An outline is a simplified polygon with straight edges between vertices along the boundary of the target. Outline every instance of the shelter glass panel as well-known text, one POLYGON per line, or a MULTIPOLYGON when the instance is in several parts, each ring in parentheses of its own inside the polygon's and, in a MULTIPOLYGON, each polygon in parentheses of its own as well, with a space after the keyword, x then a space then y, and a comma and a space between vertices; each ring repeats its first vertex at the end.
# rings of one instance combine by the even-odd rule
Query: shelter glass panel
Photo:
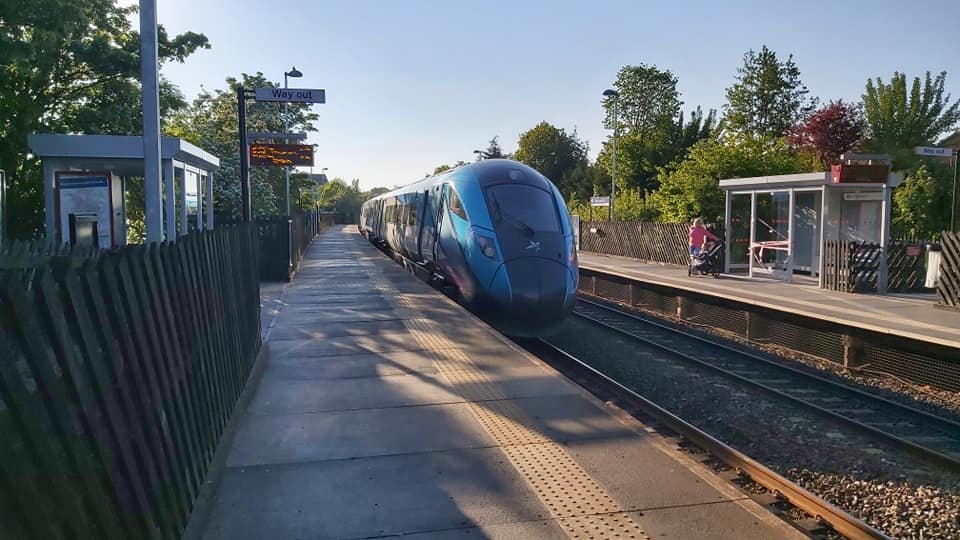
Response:
POLYGON ((749 263, 750 228, 751 194, 731 194, 730 239, 730 265, 745 265, 749 263))
POLYGON ((769 193, 757 193, 757 200, 755 231, 755 243, 761 246, 754 250, 755 258, 754 264, 761 263, 766 267, 785 271, 788 253, 782 246, 782 242, 788 242, 790 238, 789 223, 790 208, 788 191, 778 191, 769 193))
POLYGON ((820 191, 796 191, 795 196, 795 208, 794 229, 792 237, 795 270, 814 272, 819 268, 820 231, 821 203, 822 196, 820 191))

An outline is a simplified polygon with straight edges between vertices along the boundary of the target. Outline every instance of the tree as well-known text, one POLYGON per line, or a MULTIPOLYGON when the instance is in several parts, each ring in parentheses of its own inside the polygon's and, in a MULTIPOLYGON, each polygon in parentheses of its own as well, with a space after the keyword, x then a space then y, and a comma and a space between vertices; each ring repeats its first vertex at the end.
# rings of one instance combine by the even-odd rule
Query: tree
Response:
POLYGON ((573 173, 581 165, 586 166, 588 146, 578 138, 576 132, 569 133, 544 121, 520 135, 515 159, 530 166, 555 183, 565 198, 570 198, 574 192, 591 192, 589 175, 573 173))
MULTIPOLYGON (((626 66, 619 71, 615 86, 620 96, 616 98, 617 114, 615 119, 613 113, 614 97, 604 98, 606 113, 605 126, 609 129, 619 128, 617 159, 617 171, 618 183, 625 187, 635 187, 642 190, 655 188, 657 168, 667 164, 677 156, 673 147, 676 119, 679 115, 681 105, 676 76, 668 70, 661 70, 656 67, 641 64, 637 66, 626 66)), ((600 154, 600 162, 608 172, 612 172, 612 139, 608 139, 604 144, 600 154)))
POLYGON ((840 162, 840 156, 854 147, 861 139, 864 129, 864 121, 860 110, 854 105, 840 100, 829 104, 813 113, 792 131, 789 137, 790 142, 799 149, 811 151, 816 155, 824 169, 840 162))
POLYGON ((356 223, 359 218, 359 214, 363 199, 359 190, 359 184, 356 179, 349 185, 342 179, 336 178, 322 186, 319 193, 318 202, 321 210, 338 212, 338 219, 345 223, 356 223))
MULTIPOLYGON (((166 130, 169 134, 180 137, 220 157, 221 163, 214 181, 214 204, 218 214, 235 218, 240 216, 241 194, 239 167, 240 146, 237 134, 238 119, 237 115, 236 90, 239 85, 247 88, 280 86, 258 73, 254 75, 243 74, 239 80, 231 77, 226 79, 226 88, 210 92, 203 90, 189 107, 173 115, 166 130)), ((282 107, 275 103, 252 102, 248 104, 247 126, 250 131, 282 132, 287 125, 290 131, 315 131, 314 123, 318 114, 311 112, 308 104, 290 103, 285 119, 282 107)), ((280 215, 285 213, 285 193, 283 169, 274 167, 252 167, 250 171, 252 204, 256 215, 280 215)))
POLYGON ((453 166, 446 164, 442 164, 434 168, 433 173, 425 173, 424 178, 440 174, 444 172, 463 165, 466 165, 467 163, 459 159, 453 166))
POLYGON ((938 163, 925 163, 907 172, 904 182, 893 191, 894 200, 892 222, 892 227, 897 235, 926 239, 932 239, 949 228, 952 181, 952 171, 947 167, 938 163))
POLYGON ((950 95, 943 96, 946 72, 942 72, 934 79, 928 71, 922 85, 919 77, 914 78, 908 95, 905 74, 895 71, 889 83, 884 83, 882 79, 868 80, 862 98, 866 121, 866 138, 864 146, 868 151, 887 153, 893 156, 895 166, 906 169, 915 159, 912 153, 915 146, 930 145, 960 122, 960 101, 951 103, 950 95))
POLYGON ((763 46, 759 53, 749 50, 744 56, 744 65, 739 68, 735 83, 725 91, 727 100, 724 123, 726 128, 768 139, 782 137, 816 107, 816 101, 807 97, 809 92, 800 79, 800 73, 791 55, 782 63, 773 51, 763 46))
POLYGON ((381 187, 375 187, 369 191, 362 194, 362 199, 365 201, 371 199, 388 192, 391 191, 389 188, 381 187))
MULTIPOLYGON (((136 8, 119 6, 116 0, 37 0, 0 4, 0 106, 0 166, 10 174, 8 215, 11 234, 32 237, 42 224, 42 183, 36 161, 25 161, 26 135, 35 131, 123 134, 139 133, 139 34, 131 28, 130 19, 136 8)), ((205 36, 188 31, 171 39, 163 28, 158 27, 158 43, 161 63, 184 60, 197 49, 210 47, 205 36)), ((175 87, 164 81, 161 104, 167 111, 179 105, 175 87)))
POLYGON ((684 115, 681 110, 673 132, 673 136, 669 150, 671 154, 670 162, 685 158, 689 148, 701 140, 709 138, 715 134, 717 126, 716 110, 710 109, 705 117, 702 110, 699 106, 691 113, 689 122, 684 123, 684 115))
POLYGON ((673 170, 661 170, 661 188, 651 196, 653 201, 665 221, 687 222, 697 217, 710 221, 720 221, 724 215, 724 196, 718 185, 719 179, 760 176, 804 172, 811 170, 811 163, 795 153, 785 139, 764 139, 741 133, 733 133, 723 137, 702 140, 691 148, 688 157, 673 170))
POLYGON ((477 161, 480 161, 484 159, 501 159, 506 157, 501 148, 498 142, 498 136, 494 136, 489 142, 487 148, 482 151, 476 151, 477 155, 477 161))

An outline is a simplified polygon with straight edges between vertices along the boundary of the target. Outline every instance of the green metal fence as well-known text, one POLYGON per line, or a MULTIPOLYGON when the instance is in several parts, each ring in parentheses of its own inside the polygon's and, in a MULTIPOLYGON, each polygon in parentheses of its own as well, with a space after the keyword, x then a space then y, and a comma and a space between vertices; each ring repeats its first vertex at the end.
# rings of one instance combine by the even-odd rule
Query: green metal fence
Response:
POLYGON ((25 245, 0 247, 0 538, 179 538, 201 487, 218 442, 259 350, 259 239, 254 224, 243 224, 185 236, 173 244, 136 246, 98 255, 25 245))
POLYGON ((292 279, 307 248, 320 231, 321 221, 317 212, 298 213, 291 217, 257 217, 261 246, 260 270, 263 281, 282 282, 292 279))

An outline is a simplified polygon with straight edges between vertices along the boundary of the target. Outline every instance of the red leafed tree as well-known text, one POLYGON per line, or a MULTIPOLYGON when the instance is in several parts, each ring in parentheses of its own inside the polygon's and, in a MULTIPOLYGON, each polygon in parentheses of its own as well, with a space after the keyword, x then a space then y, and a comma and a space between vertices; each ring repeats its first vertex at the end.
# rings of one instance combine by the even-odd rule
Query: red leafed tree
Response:
POLYGON ((841 154, 850 150, 860 141, 864 130, 864 120, 860 111, 855 105, 841 101, 833 102, 814 112, 790 132, 790 142, 796 147, 814 152, 826 169, 839 162, 841 154))

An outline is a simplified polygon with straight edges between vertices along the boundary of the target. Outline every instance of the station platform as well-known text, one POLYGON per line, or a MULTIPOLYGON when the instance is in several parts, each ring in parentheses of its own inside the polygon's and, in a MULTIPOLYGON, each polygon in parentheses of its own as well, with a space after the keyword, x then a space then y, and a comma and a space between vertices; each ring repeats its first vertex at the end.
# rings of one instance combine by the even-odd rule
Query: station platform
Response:
POLYGON ((688 276, 686 268, 649 263, 635 259, 579 251, 579 268, 623 277, 648 283, 712 296, 732 301, 867 330, 960 349, 960 315, 958 311, 936 308, 934 295, 883 295, 846 293, 821 289, 814 283, 795 282, 790 284, 767 278, 753 278, 737 275, 722 275, 718 280, 708 276, 688 276))
POLYGON ((803 538, 799 533, 632 418, 607 405, 495 332, 461 307, 419 281, 367 243, 352 227, 330 229, 311 245, 294 282, 271 294, 265 314, 267 356, 262 359, 221 446, 222 463, 214 468, 187 531, 187 537, 212 539, 377 538, 400 536, 415 538, 803 538))

